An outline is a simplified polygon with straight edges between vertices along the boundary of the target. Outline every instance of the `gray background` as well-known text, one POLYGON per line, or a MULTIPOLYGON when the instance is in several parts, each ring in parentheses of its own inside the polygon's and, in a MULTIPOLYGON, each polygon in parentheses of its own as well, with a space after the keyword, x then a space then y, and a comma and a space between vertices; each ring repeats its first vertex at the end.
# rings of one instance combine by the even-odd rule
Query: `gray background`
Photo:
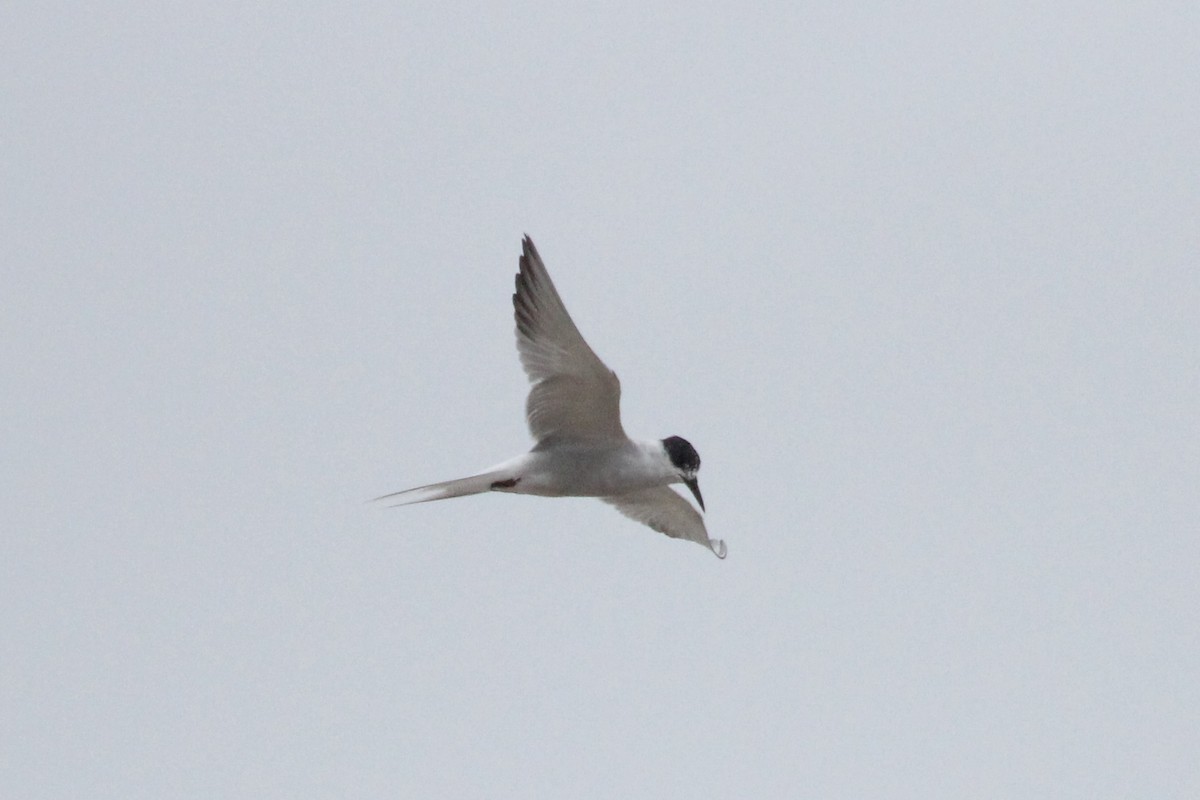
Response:
POLYGON ((316 797, 1200 797, 1199 543, 1200 21, 1195 3, 868 4, 859 10, 729 4, 436 4, 16 4, 0 23, 3 301, 0 478, 0 784, 9 798, 316 797), (521 233, 532 234, 582 331, 623 380, 625 427, 636 436, 685 435, 700 449, 710 531, 729 542, 728 561, 639 527, 597 501, 490 496, 391 510, 363 504, 376 494, 469 473, 525 450, 524 378, 514 353, 510 298, 521 233))

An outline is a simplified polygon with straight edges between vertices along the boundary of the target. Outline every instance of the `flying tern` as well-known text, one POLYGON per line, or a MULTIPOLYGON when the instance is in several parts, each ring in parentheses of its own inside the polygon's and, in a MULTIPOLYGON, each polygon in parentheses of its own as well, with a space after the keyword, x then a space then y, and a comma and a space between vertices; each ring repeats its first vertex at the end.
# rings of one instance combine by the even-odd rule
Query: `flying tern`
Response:
POLYGON ((724 541, 709 538, 701 513, 668 486, 680 482, 688 487, 703 511, 704 504, 698 484, 699 454, 689 442, 678 436, 649 440, 632 440, 625 434, 620 418, 620 384, 616 374, 599 359, 572 321, 531 239, 525 235, 513 297, 518 355, 532 386, 526 401, 526 421, 536 443, 531 451, 472 476, 409 489, 376 498, 404 505, 495 491, 551 497, 570 496, 597 497, 630 518, 668 536, 692 541, 708 547, 720 558, 727 556, 724 541))

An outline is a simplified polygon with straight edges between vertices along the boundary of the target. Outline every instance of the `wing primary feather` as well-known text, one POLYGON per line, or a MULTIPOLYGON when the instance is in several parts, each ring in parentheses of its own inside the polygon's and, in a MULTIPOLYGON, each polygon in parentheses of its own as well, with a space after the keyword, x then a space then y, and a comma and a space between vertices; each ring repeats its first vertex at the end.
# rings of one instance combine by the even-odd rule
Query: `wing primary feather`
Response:
POLYGON ((565 307, 531 239, 525 235, 512 297, 518 354, 531 384, 526 406, 526 417, 531 433, 539 444, 551 441, 624 440, 625 436, 619 413, 620 384, 615 374, 599 359, 580 333, 565 307))

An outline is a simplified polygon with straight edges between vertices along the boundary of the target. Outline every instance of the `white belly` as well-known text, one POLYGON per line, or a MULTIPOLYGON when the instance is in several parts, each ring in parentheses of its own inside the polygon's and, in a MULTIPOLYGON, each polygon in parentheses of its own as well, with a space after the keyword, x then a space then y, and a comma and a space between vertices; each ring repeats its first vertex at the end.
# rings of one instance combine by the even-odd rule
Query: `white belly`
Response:
POLYGON ((498 491, 545 496, 573 496, 604 497, 670 483, 674 476, 666 472, 633 443, 624 445, 598 448, 579 445, 535 450, 497 467, 516 481, 511 486, 497 487, 498 491))

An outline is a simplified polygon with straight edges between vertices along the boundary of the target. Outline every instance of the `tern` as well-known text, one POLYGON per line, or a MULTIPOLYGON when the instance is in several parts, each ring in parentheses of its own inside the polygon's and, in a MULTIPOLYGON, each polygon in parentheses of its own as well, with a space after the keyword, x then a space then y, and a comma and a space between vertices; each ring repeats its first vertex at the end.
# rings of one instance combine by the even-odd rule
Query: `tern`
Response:
POLYGON ((526 421, 536 443, 530 451, 475 475, 396 492, 377 498, 403 505, 491 492, 503 492, 551 497, 573 496, 598 497, 626 516, 668 536, 700 543, 723 560, 727 551, 723 541, 709 538, 701 514, 668 485, 680 482, 688 487, 703 511, 704 505, 697 478, 701 459, 692 444, 678 436, 649 440, 632 440, 625 434, 620 417, 620 381, 585 341, 567 311, 531 239, 525 235, 513 297, 518 355, 532 386, 526 401, 526 421))

